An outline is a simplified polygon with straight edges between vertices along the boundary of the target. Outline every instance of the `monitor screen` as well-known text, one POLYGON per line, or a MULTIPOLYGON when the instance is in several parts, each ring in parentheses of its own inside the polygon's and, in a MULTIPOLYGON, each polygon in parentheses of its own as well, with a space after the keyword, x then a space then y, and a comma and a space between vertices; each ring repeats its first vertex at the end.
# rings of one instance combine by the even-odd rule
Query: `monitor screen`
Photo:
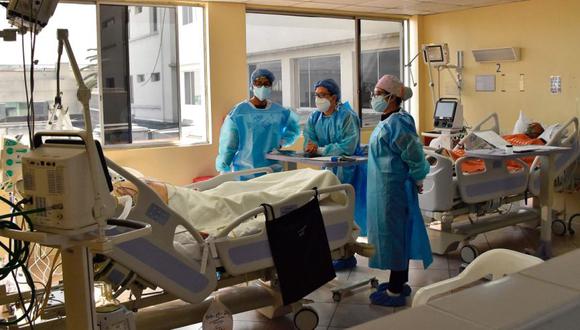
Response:
POLYGON ((425 46, 424 51, 424 53, 425 61, 433 63, 444 62, 444 58, 443 47, 440 45, 436 45, 432 46, 425 46))
POLYGON ((436 105, 435 114, 433 115, 437 118, 453 118, 455 110, 457 103, 454 101, 438 101, 436 105))

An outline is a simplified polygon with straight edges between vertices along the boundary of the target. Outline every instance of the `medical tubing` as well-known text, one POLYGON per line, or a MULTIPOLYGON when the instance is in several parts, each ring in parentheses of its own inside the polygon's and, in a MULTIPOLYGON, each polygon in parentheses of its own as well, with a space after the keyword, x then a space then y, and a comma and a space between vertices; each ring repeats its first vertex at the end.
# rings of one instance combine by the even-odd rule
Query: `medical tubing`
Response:
MULTIPOLYGON (((0 281, 11 274, 15 279, 15 281, 22 306, 26 306, 18 283, 13 272, 21 267, 27 283, 31 290, 29 305, 21 316, 11 321, 0 320, 0 326, 14 325, 26 318, 32 327, 30 317, 35 306, 36 294, 35 285, 27 266, 27 261, 30 254, 30 242, 10 239, 10 248, 0 241, 0 246, 7 254, 9 258, 8 262, 0 268, 0 281)), ((22 215, 31 231, 33 230, 33 225, 27 213, 23 212, 19 205, 21 203, 15 204, 0 195, 0 200, 12 207, 12 209, 17 211, 10 214, 11 220, 15 214, 22 215)), ((0 223, 0 229, 22 230, 22 228, 12 221, 2 220, 0 223)))

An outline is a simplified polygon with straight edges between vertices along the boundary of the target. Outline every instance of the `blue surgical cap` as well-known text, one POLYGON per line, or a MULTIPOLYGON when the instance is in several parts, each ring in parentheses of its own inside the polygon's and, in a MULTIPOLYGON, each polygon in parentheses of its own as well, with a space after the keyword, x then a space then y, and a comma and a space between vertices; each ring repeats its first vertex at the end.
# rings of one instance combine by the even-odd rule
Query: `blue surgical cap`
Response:
POLYGON ((270 71, 266 69, 257 69, 251 73, 251 83, 252 85, 254 81, 260 77, 264 77, 268 79, 272 85, 274 82, 275 78, 274 74, 270 71))
POLYGON ((327 89, 332 95, 336 95, 337 97, 337 102, 340 101, 341 97, 340 87, 338 85, 333 79, 326 79, 318 81, 314 84, 314 90, 318 87, 323 87, 327 89))

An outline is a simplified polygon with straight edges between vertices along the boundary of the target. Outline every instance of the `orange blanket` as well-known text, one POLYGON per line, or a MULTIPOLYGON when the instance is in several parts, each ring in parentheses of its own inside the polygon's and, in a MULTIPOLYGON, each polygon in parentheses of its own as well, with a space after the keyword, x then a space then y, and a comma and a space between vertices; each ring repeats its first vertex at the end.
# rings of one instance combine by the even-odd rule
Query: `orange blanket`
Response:
MULTIPOLYGON (((537 138, 533 139, 524 134, 516 134, 512 135, 508 135, 502 136, 506 141, 515 146, 526 145, 543 145, 545 144, 543 140, 537 138)), ((463 173, 473 173, 485 171, 485 166, 483 160, 477 159, 472 159, 463 163, 461 169, 463 173)), ((449 154, 454 161, 465 155, 465 150, 457 148, 447 152, 449 152, 449 154)), ((507 163, 507 167, 509 171, 517 171, 523 167, 517 162, 510 159, 507 163)), ((535 157, 531 156, 532 157, 525 157, 519 158, 531 166, 535 157)))

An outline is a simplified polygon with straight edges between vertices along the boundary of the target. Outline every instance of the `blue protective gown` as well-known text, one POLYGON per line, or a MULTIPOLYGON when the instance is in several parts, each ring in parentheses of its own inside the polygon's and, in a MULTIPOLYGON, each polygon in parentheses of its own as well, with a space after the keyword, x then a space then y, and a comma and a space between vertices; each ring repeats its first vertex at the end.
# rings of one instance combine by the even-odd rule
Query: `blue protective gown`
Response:
POLYGON ((408 270, 408 260, 422 260, 425 268, 431 264, 432 256, 427 234, 421 213, 419 208, 416 182, 425 178, 429 171, 429 165, 425 159, 422 146, 417 135, 413 118, 405 111, 399 110, 377 125, 370 138, 369 147, 367 193, 367 214, 369 238, 369 243, 375 245, 376 253, 369 261, 369 267, 382 269, 399 270, 408 270))
POLYGON ((280 171, 281 167, 277 161, 265 159, 265 155, 276 148, 293 144, 299 135, 300 129, 297 114, 278 104, 268 101, 268 105, 263 109, 257 108, 248 101, 243 101, 235 106, 225 119, 220 131, 220 135, 218 155, 216 159, 216 170, 226 172, 232 170, 237 171, 268 166, 280 171))
MULTIPOLYGON (((337 109, 329 116, 325 116, 321 111, 314 111, 310 116, 304 128, 304 149, 310 141, 318 146, 318 153, 324 156, 341 156, 362 155, 360 144, 360 123, 358 115, 354 112, 348 103, 342 103, 337 105, 337 109)), ((356 193, 355 200, 355 219, 361 231, 362 236, 367 236, 366 215, 366 165, 357 165, 359 166, 335 167, 328 169, 334 172, 341 182, 353 185, 356 193)))

